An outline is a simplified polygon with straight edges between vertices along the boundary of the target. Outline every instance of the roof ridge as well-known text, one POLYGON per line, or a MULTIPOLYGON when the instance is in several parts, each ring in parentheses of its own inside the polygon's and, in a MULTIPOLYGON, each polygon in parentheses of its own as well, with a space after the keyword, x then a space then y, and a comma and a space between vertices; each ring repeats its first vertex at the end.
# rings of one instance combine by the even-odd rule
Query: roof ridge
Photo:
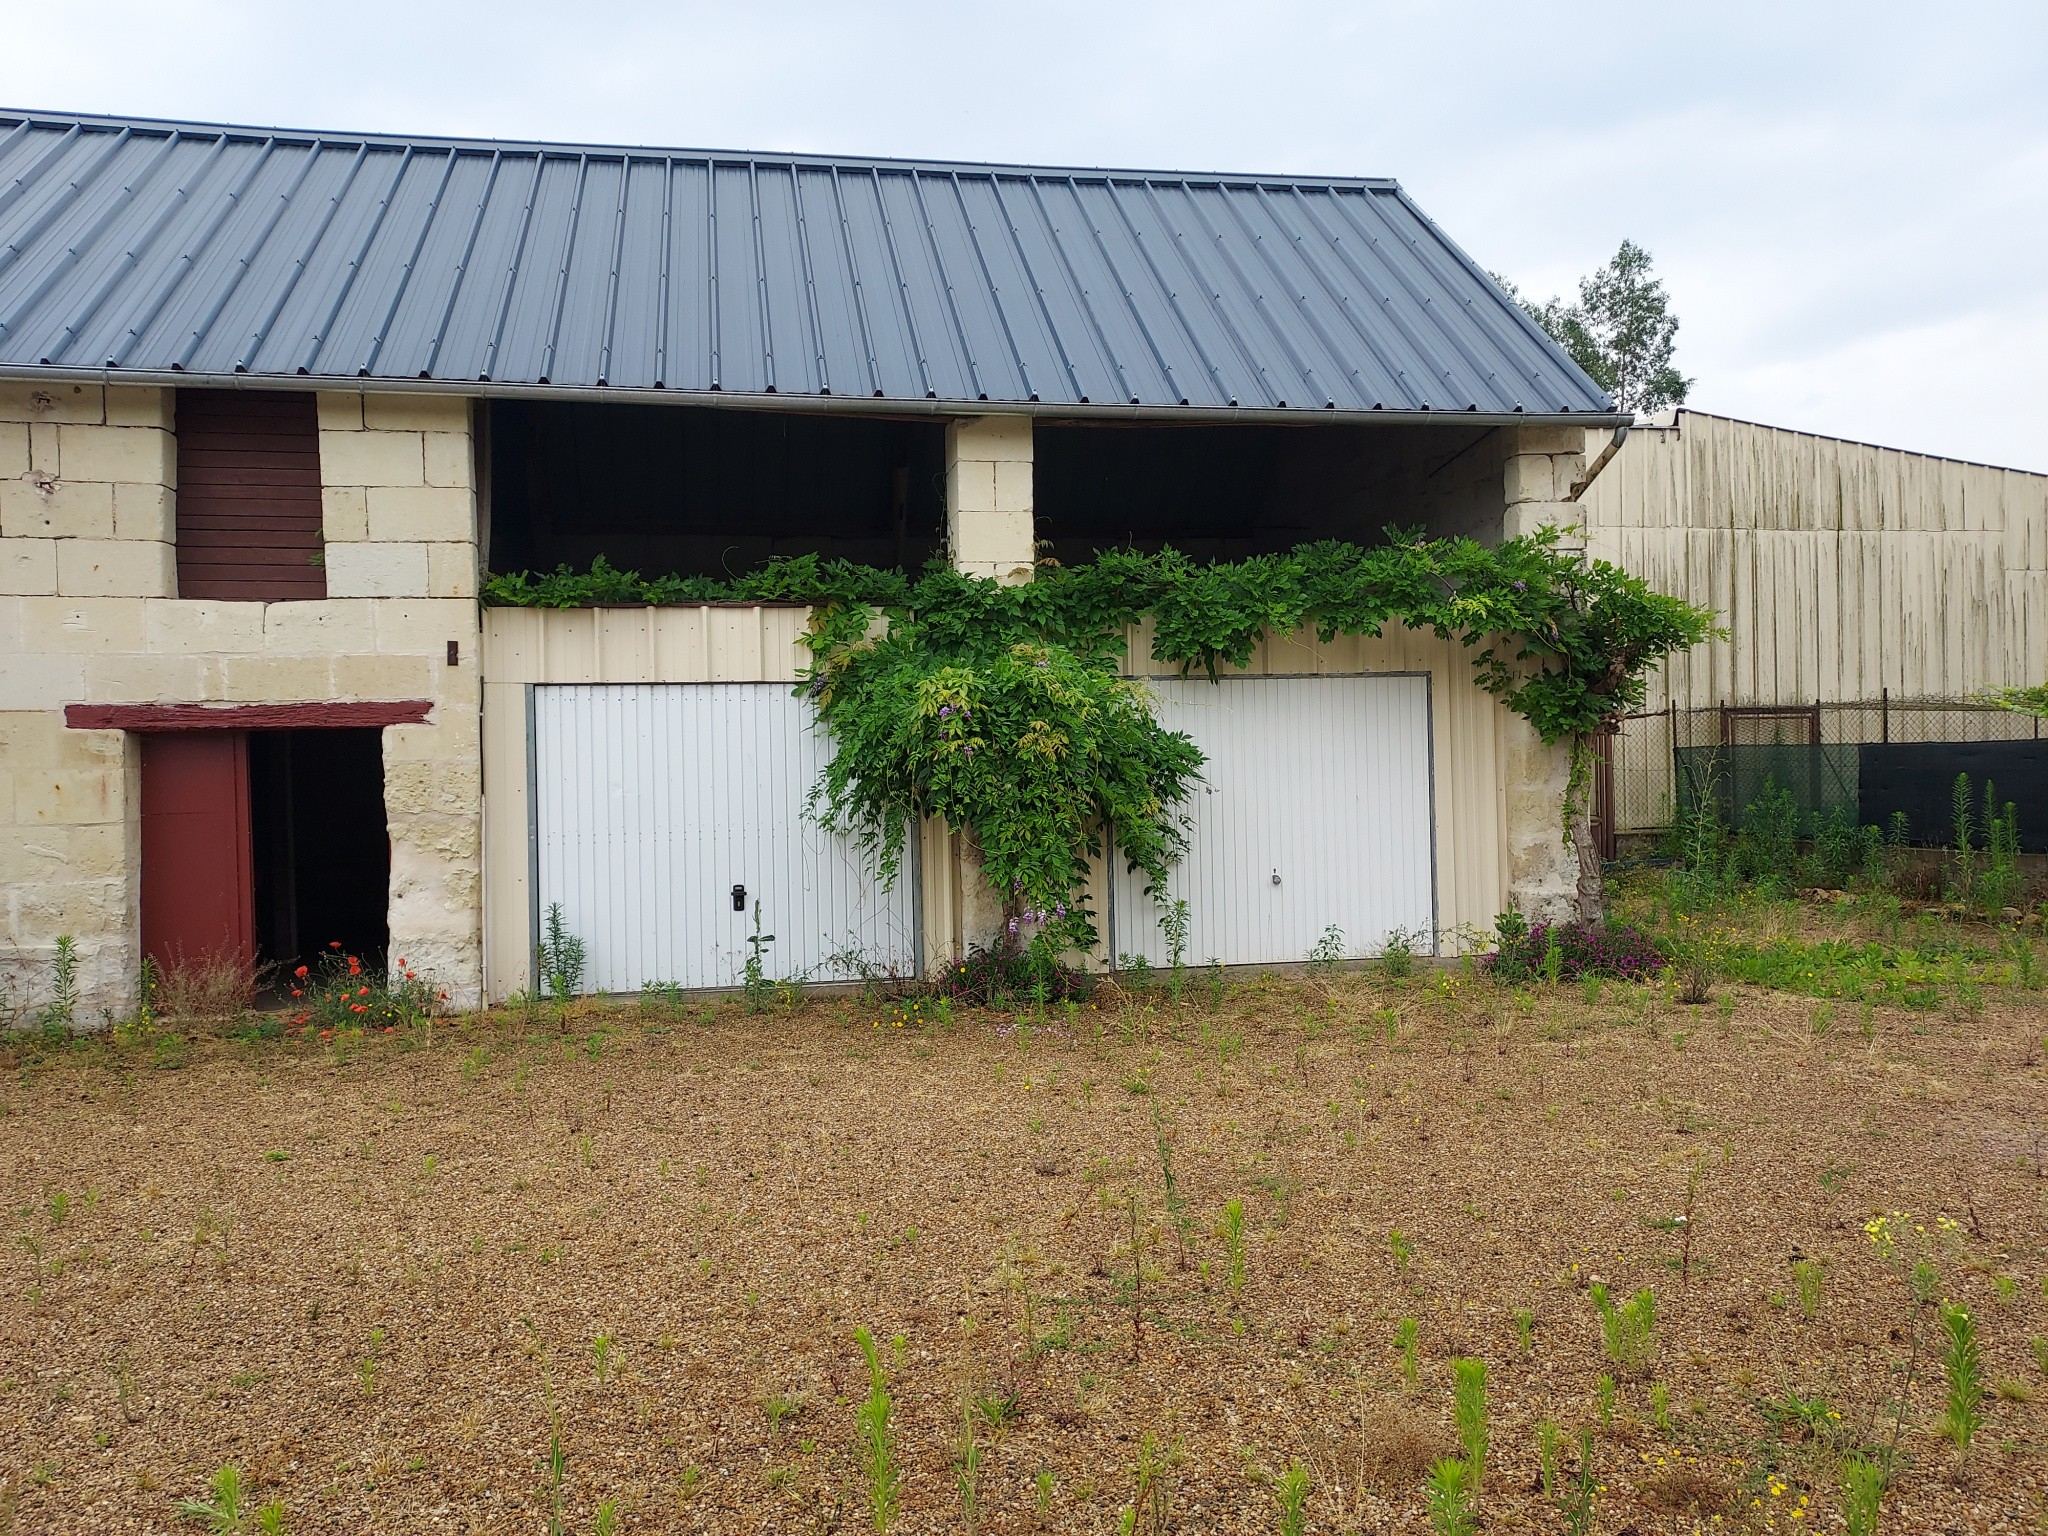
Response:
POLYGON ((343 145, 370 144, 381 147, 451 149, 461 152, 660 159, 732 164, 786 163, 846 167, 850 166, 1058 177, 1106 177, 1172 183, 1241 183, 1399 190, 1397 178, 1377 176, 1045 164, 804 151, 605 143, 457 135, 389 133, 355 129, 321 129, 189 119, 86 113, 0 105, 0 127, 26 122, 114 131, 122 130, 343 145))

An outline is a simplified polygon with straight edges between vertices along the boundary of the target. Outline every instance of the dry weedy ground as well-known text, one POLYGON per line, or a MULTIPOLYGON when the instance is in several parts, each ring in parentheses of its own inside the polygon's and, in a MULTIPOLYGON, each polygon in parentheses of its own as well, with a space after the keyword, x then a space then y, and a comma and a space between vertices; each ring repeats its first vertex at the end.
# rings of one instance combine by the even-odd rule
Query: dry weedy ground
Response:
POLYGON ((347 1062, 314 1045, 205 1040, 180 1053, 18 1049, 0 1091, 8 1254, 0 1271, 0 1532, 173 1530, 173 1504, 234 1460, 301 1532, 545 1531, 552 1498, 546 1453, 559 1426, 565 1530, 583 1534, 615 1497, 627 1532, 871 1530, 853 1460, 853 1407, 868 1388, 852 1329, 871 1326, 889 1366, 906 1533, 964 1529, 956 1472, 964 1398, 1015 1396, 1014 1411, 979 1430, 982 1530, 1112 1532, 1148 1432, 1167 1449, 1171 1531, 1276 1531, 1272 1475, 1297 1457, 1312 1470, 1309 1532, 1425 1530, 1420 1473, 1452 1445, 1449 1359, 1488 1361, 1493 1445, 1480 1506, 1487 1531, 1565 1529, 1537 1484, 1537 1422, 1597 1429, 1598 1532, 1840 1528, 1831 1443, 1885 1444, 1901 1367, 1933 1325, 1863 1231, 1873 1213, 1905 1211, 1980 1328, 1993 1395, 1968 1461, 1932 1434, 1940 1377, 1920 1350, 1886 1531, 2038 1531, 2048 1505, 2042 1373, 2029 1341, 2048 1332, 2048 1086, 2039 995, 1994 994, 1976 1015, 1838 1011, 1760 991, 1690 1010, 1645 987, 1500 989, 1467 975, 1235 985, 1222 999, 1112 1001, 1038 1023, 964 1012, 943 1027, 895 1027, 894 1008, 830 999, 756 1017, 727 1002, 663 1016, 590 1008, 564 1023, 499 1016, 441 1029, 425 1049, 381 1038, 347 1062), (1655 1360, 1639 1374, 1607 1362, 1588 1284, 1656 1290, 1655 1360), (1792 1393, 1826 1398, 1818 1436, 1774 1426, 1758 1405, 1792 1393), (1234 1292, 1219 1217, 1230 1199, 1244 1209, 1243 1286, 1234 1292), (1803 1256, 1824 1266, 1818 1311, 1805 1317, 1790 1264, 1803 1256), (1419 1380, 1407 1386, 1392 1339, 1401 1318, 1418 1321, 1419 1380), (1617 1374, 1612 1423, 1600 1425, 1601 1373, 1617 1374))

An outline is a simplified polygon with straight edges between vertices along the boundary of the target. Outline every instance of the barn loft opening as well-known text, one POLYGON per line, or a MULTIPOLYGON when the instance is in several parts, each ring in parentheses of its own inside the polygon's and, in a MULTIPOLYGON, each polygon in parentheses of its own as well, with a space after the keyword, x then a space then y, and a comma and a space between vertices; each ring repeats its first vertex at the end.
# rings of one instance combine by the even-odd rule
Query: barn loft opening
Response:
POLYGON ((808 553, 916 571, 938 550, 944 536, 944 425, 929 421, 618 403, 499 401, 489 407, 489 568, 499 571, 585 567, 600 553, 616 567, 644 573, 725 576, 759 566, 773 557, 808 553))
POLYGON ((1062 563, 1078 563, 1109 547, 1156 550, 1165 543, 1200 559, 1234 560, 1326 537, 1373 543, 1387 526, 1423 526, 1436 534, 1481 530, 1488 510, 1497 525, 1502 433, 1487 427, 1334 424, 1305 426, 1039 423, 1034 434, 1037 533, 1062 563))
POLYGON ((387 914, 390 859, 380 730, 374 729, 255 730, 247 737, 255 939, 258 960, 275 964, 278 979, 335 944, 373 969, 383 966, 388 944, 387 914))

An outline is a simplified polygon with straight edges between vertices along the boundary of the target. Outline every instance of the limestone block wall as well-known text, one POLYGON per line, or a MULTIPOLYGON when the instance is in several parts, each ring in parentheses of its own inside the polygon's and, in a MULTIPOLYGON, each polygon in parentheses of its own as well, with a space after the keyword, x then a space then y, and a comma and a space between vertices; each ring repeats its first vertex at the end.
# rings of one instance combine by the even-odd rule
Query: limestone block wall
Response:
POLYGON ((0 385, 0 471, 0 539, 0 917, 0 966, 17 1006, 44 984, 57 935, 78 940, 87 1017, 132 1007, 139 968, 139 738, 131 733, 66 728, 63 709, 71 703, 322 703, 334 700, 428 699, 434 707, 426 723, 387 727, 382 736, 392 863, 389 918, 392 947, 463 1002, 481 994, 479 700, 475 509, 466 400, 322 395, 322 474, 328 522, 328 600, 266 603, 175 597, 175 452, 170 394, 157 390, 65 385, 35 390, 0 385))
POLYGON ((1021 416, 989 416, 950 420, 946 434, 948 542, 953 566, 961 571, 1011 584, 1029 581, 1035 560, 1032 419, 1021 416))
POLYGON ((1571 497, 1572 486, 1585 474, 1586 431, 1576 427, 1531 426, 1507 430, 1514 440, 1508 446, 1504 477, 1504 513, 1500 535, 1505 539, 1523 536, 1544 525, 1573 530, 1572 542, 1583 547, 1584 511, 1571 497))

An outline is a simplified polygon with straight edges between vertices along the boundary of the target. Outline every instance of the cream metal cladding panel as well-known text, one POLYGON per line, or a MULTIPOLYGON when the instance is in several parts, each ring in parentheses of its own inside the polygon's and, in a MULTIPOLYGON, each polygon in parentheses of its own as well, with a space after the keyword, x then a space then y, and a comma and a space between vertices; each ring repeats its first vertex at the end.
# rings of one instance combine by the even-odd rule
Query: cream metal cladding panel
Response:
POLYGON ((526 685, 652 682, 751 682, 789 686, 797 676, 808 609, 798 606, 703 606, 667 608, 584 609, 564 611, 506 608, 483 610, 483 711, 485 872, 484 905, 486 989, 490 998, 501 999, 531 985, 533 895, 530 878, 526 685))
MULTIPOLYGON (((491 998, 503 998, 530 984, 531 955, 525 699, 526 683, 769 682, 787 686, 798 674, 807 609, 748 606, 556 611, 492 608, 484 614, 485 908, 487 982, 491 998)), ((1323 644, 1310 631, 1262 640, 1243 677, 1287 677, 1414 673, 1431 678, 1430 752, 1435 769, 1433 812, 1438 926, 1447 953, 1481 942, 1506 897, 1508 861, 1504 777, 1508 733, 1522 728, 1497 701, 1473 683, 1472 650, 1425 632, 1395 628, 1379 638, 1341 637, 1323 644)), ((947 839, 928 826, 922 840, 925 953, 935 958, 957 948, 964 921, 947 839)), ((1134 670, 1177 679, 1177 669, 1150 660, 1150 632, 1142 626, 1128 636, 1134 670)), ((1097 913, 1108 911, 1108 871, 1098 865, 1090 898, 1097 913)), ((1269 786, 1275 796, 1288 795, 1295 780, 1291 770, 1269 786)), ((1108 945, 1093 959, 1107 963, 1108 945)))
POLYGON ((565 924, 588 944, 587 988, 603 992, 631 991, 652 980, 698 987, 732 986, 742 979, 758 904, 763 933, 774 936, 761 955, 769 978, 855 980, 865 967, 904 977, 917 971, 912 871, 884 892, 849 839, 825 831, 805 816, 806 798, 832 752, 810 704, 781 683, 537 685, 533 708, 537 909, 560 903, 565 924))
MULTIPOLYGON (((1161 721, 1190 735, 1208 758, 1192 808, 1189 853, 1170 877, 1165 899, 1189 902, 1188 959, 1255 964, 1303 960, 1329 928, 1340 930, 1345 955, 1377 954, 1397 932, 1426 952, 1436 947, 1429 678, 1425 675, 1363 677, 1234 677, 1222 680, 1154 680, 1151 685, 1161 721)), ((1160 964, 1170 959, 1155 899, 1119 860, 1111 893, 1116 950, 1160 964)))
POLYGON ((1584 497, 1591 548, 1659 588, 1713 608, 1730 635, 1672 659, 1653 682, 1647 708, 1778 705, 1899 698, 1957 697, 2039 681, 2048 671, 2048 475, 1966 463, 1681 411, 1672 420, 1639 429, 1584 497))

